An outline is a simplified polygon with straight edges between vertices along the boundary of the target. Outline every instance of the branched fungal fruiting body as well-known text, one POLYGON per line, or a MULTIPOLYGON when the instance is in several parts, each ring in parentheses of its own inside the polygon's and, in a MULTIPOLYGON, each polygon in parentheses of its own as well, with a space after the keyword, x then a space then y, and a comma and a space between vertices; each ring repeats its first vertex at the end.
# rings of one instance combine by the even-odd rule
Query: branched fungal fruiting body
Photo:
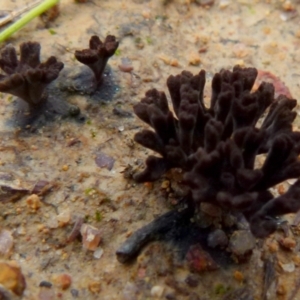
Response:
POLYGON ((103 43, 98 36, 92 36, 89 43, 89 49, 85 49, 80 51, 78 49, 75 53, 75 56, 78 61, 88 66, 94 73, 97 84, 101 84, 102 76, 109 58, 113 56, 119 45, 119 44, 116 40, 115 36, 108 35, 103 43))
POLYGON ((39 43, 35 42, 25 42, 20 45, 20 60, 17 59, 17 54, 15 48, 11 45, 6 46, 1 52, 0 67, 7 75, 0 74, 0 92, 12 94, 24 100, 31 106, 37 106, 41 104, 46 100, 47 96, 45 93, 45 89, 47 85, 57 78, 60 72, 64 67, 63 63, 57 61, 56 57, 52 56, 45 62, 41 64, 40 59, 40 53, 41 47, 39 43))
POLYGON ((180 168, 184 172, 183 181, 190 191, 187 199, 192 200, 195 216, 200 210, 201 203, 208 202, 222 208, 225 212, 242 214, 248 220, 252 233, 257 237, 265 237, 276 230, 277 223, 274 217, 300 210, 300 180, 296 181, 285 194, 275 198, 269 189, 282 181, 300 176, 300 163, 298 159, 300 152, 300 132, 292 132, 292 123, 296 116, 294 109, 297 102, 282 95, 274 100, 274 88, 272 84, 263 82, 256 91, 251 92, 258 72, 255 68, 242 68, 236 65, 232 71, 222 70, 212 78, 212 93, 209 107, 204 106, 205 71, 201 70, 196 76, 184 70, 180 75, 168 77, 167 83, 175 115, 170 111, 166 95, 154 89, 148 91, 140 103, 134 105, 134 111, 139 118, 151 126, 154 130, 145 129, 135 135, 136 142, 158 153, 161 157, 151 156, 147 157, 145 170, 135 175, 137 182, 153 181, 159 178, 169 169, 180 168), (256 156, 264 153, 267 157, 261 166, 256 165, 256 156))

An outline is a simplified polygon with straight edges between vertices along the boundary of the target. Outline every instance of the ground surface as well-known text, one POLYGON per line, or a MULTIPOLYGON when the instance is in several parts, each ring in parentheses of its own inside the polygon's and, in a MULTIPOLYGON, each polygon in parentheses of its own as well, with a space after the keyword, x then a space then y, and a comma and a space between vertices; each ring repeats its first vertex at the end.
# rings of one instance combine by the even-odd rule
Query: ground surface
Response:
MULTIPOLYGON (((42 60, 52 55, 65 63, 65 68, 74 68, 80 64, 74 60, 74 50, 87 47, 90 36, 96 34, 103 38, 108 34, 116 35, 120 43, 119 52, 109 60, 111 88, 96 99, 84 95, 65 93, 64 100, 79 106, 84 117, 84 121, 63 120, 48 123, 35 130, 17 128, 12 122, 15 112, 16 99, 1 93, 0 162, 1 178, 14 178, 14 183, 31 191, 35 183, 42 180, 48 181, 53 188, 41 197, 42 202, 39 209, 33 210, 27 200, 28 194, 15 201, 0 201, 0 229, 10 230, 15 244, 9 258, 18 262, 28 284, 22 299, 101 299, 105 300, 164 299, 253 299, 240 296, 249 289, 254 293, 256 299, 263 299, 263 294, 267 261, 274 269, 267 299, 300 299, 299 282, 298 236, 292 236, 298 243, 295 251, 287 251, 278 246, 277 240, 283 236, 282 232, 271 238, 263 245, 259 242, 250 263, 239 265, 232 264, 226 268, 212 272, 191 275, 185 263, 176 259, 172 246, 156 243, 148 246, 134 264, 122 265, 116 260, 115 252, 127 236, 169 209, 171 201, 176 200, 168 189, 168 177, 151 185, 136 184, 124 176, 124 171, 140 166, 149 152, 134 143, 133 135, 145 125, 132 114, 132 107, 152 86, 164 91, 166 78, 185 69, 195 73, 202 68, 206 70, 208 83, 214 73, 223 68, 231 68, 236 64, 255 67, 260 70, 271 72, 287 85, 293 98, 299 97, 300 26, 299 2, 290 3, 297 11, 289 11, 289 3, 281 1, 217 1, 211 6, 201 6, 195 1, 176 0, 172 1, 144 0, 125 1, 113 0, 107 1, 96 0, 78 4, 70 0, 62 0, 60 6, 60 16, 46 27, 40 20, 35 20, 8 41, 16 47, 22 42, 32 40, 40 42, 42 46, 42 60), (96 252, 83 249, 81 241, 77 239, 67 244, 67 240, 76 219, 81 216, 85 222, 101 230, 102 239, 96 252), (112 170, 97 165, 95 160, 104 154, 114 159, 112 170), (60 274, 69 274, 72 280, 71 286, 64 290, 59 287, 61 279, 60 274), (131 62, 134 68, 132 73, 123 73, 119 67, 126 57, 131 62), (274 251, 271 259, 263 260, 261 248, 274 251), (42 280, 54 284, 46 293, 39 285, 42 280), (185 281, 189 275, 198 284, 193 288, 185 281), (237 296, 223 297, 227 290, 237 290, 237 296), (126 114, 117 114, 115 108, 124 110, 126 114), (99 259, 96 254, 102 250, 103 254, 99 259)), ((26 1, 1 0, 1 9, 9 10, 22 6, 26 1)))

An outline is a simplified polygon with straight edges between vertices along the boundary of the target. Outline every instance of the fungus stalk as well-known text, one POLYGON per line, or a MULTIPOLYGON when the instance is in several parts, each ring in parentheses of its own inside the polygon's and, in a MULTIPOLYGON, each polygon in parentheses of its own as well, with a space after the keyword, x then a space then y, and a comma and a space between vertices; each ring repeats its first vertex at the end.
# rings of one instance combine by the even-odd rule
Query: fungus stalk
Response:
POLYGON ((89 44, 89 49, 79 50, 75 51, 75 58, 80 62, 88 66, 93 72, 95 77, 96 83, 98 86, 102 80, 102 76, 109 58, 114 55, 114 54, 117 49, 119 44, 116 40, 115 36, 109 35, 108 34, 103 43, 98 36, 91 36, 89 44))

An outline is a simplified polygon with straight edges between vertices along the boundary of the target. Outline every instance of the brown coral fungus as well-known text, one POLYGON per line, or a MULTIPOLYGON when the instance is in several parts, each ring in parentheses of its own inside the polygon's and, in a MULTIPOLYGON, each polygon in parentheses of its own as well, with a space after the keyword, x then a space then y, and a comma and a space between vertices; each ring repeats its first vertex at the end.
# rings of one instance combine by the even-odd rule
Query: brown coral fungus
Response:
POLYGON ((153 181, 159 178, 167 171, 176 167, 183 171, 183 182, 189 192, 183 201, 187 209, 169 212, 168 225, 164 219, 164 215, 148 225, 134 234, 122 245, 117 254, 120 261, 125 261, 137 254, 141 247, 151 240, 156 239, 155 233, 165 232, 181 218, 197 218, 201 213, 201 207, 206 202, 222 209, 223 215, 232 215, 239 216, 247 220, 252 234, 257 237, 265 237, 276 230, 278 222, 277 216, 298 211, 300 207, 298 196, 300 192, 300 180, 296 181, 284 194, 276 197, 271 193, 270 188, 284 180, 300 177, 300 164, 298 157, 300 150, 300 132, 292 131, 292 123, 297 115, 294 109, 297 102, 282 95, 275 99, 273 84, 262 82, 256 91, 251 92, 258 72, 255 68, 242 68, 236 65, 232 71, 222 70, 214 75, 212 82, 212 92, 209 108, 204 102, 205 71, 201 70, 196 76, 184 70, 180 75, 168 77, 167 84, 175 115, 170 111, 166 94, 155 89, 149 90, 141 101, 134 106, 134 111, 139 118, 151 126, 154 130, 145 129, 135 135, 135 141, 156 152, 161 156, 148 156, 145 170, 135 175, 137 182, 153 181), (261 154, 267 155, 263 163, 259 164, 257 158, 261 154), (170 218, 175 218, 173 224, 170 218))
POLYGON ((0 74, 0 92, 8 93, 16 96, 24 100, 31 106, 38 106, 45 102, 47 95, 45 91, 46 86, 57 78, 64 65, 53 56, 50 57, 46 62, 42 63, 40 61, 40 53, 41 47, 39 43, 35 42, 25 42, 20 45, 20 60, 18 60, 16 50, 12 45, 8 45, 1 51, 0 67, 7 75, 0 74))
POLYGON ((109 35, 105 38, 104 42, 102 42, 99 37, 95 35, 90 38, 89 49, 79 50, 75 51, 75 56, 78 61, 86 65, 93 71, 97 84, 101 84, 102 76, 109 58, 113 56, 119 45, 119 44, 116 40, 115 36, 109 35))

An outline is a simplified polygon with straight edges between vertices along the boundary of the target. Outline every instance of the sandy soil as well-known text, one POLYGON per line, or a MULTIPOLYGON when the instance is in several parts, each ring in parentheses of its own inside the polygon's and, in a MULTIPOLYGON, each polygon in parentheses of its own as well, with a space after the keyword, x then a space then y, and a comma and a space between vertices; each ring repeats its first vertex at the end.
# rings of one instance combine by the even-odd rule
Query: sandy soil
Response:
MULTIPOLYGON (((124 170, 140 167, 149 152, 133 142, 133 135, 145 125, 132 114, 132 105, 141 99, 146 91, 153 87, 164 91, 166 78, 185 69, 195 73, 202 69, 207 71, 209 95, 209 82, 213 74, 223 68, 231 68, 237 64, 254 67, 272 73, 287 85, 293 97, 297 98, 300 93, 298 79, 300 75, 299 64, 300 33, 297 1, 291 1, 296 11, 289 11, 287 1, 217 1, 211 6, 202 6, 200 1, 176 0, 172 1, 146 0, 121 1, 117 0, 97 0, 79 3, 69 0, 62 0, 60 4, 60 17, 45 26, 41 20, 34 20, 8 41, 16 47, 22 42, 30 40, 41 42, 43 59, 53 55, 65 64, 65 68, 76 68, 79 64, 74 58, 74 50, 86 48, 90 36, 96 34, 103 38, 108 34, 116 35, 120 43, 118 53, 109 60, 113 85, 106 96, 100 96, 97 101, 89 96, 65 92, 65 100, 79 106, 84 117, 84 121, 62 120, 48 123, 34 131, 17 128, 11 121, 15 113, 16 98, 0 94, 1 133, 0 146, 0 173, 13 177, 17 185, 31 190, 35 183, 41 180, 47 180, 53 188, 41 198, 41 207, 35 210, 27 203, 28 194, 15 201, 0 201, 0 228, 11 231, 14 241, 14 247, 8 259, 17 261, 28 283, 22 299, 133 299, 223 299, 226 290, 233 291, 244 287, 253 291, 256 299, 262 299, 264 284, 265 264, 261 256, 262 242, 258 244, 250 263, 239 265, 234 264, 210 273, 196 274, 197 287, 193 288, 186 284, 186 278, 191 275, 185 263, 173 258, 176 249, 169 245, 155 243, 146 247, 136 262, 124 266, 116 260, 115 251, 130 234, 169 209, 171 198, 165 184, 167 177, 151 185, 139 185, 124 176, 124 170), (102 238, 98 251, 103 250, 103 255, 98 259, 94 252, 83 248, 80 239, 67 244, 67 239, 78 216, 82 216, 87 223, 100 229, 102 238), (111 170, 97 166, 96 158, 105 153, 115 160, 111 170), (132 73, 124 73, 118 68, 125 58, 131 61, 134 69, 132 73), (71 286, 63 290, 60 286, 61 274, 69 274, 72 280, 71 286), (54 285, 47 291, 49 298, 42 298, 45 288, 39 286, 41 281, 50 281, 54 285), (114 107, 130 113, 121 116, 115 112, 114 107), (70 216, 64 224, 59 222, 64 215, 70 216), (237 271, 242 274, 242 278, 236 275, 237 271)), ((276 270, 276 277, 266 299, 300 299, 297 259, 297 251, 288 251, 276 248, 273 265, 276 270), (285 272, 278 262, 282 264, 294 263, 297 268, 285 272)), ((9 10, 22 6, 26 1, 1 0, 1 9, 9 10)), ((268 238, 269 243, 276 243, 278 236, 268 238)), ((241 297, 241 290, 236 299, 253 299, 241 297)))

